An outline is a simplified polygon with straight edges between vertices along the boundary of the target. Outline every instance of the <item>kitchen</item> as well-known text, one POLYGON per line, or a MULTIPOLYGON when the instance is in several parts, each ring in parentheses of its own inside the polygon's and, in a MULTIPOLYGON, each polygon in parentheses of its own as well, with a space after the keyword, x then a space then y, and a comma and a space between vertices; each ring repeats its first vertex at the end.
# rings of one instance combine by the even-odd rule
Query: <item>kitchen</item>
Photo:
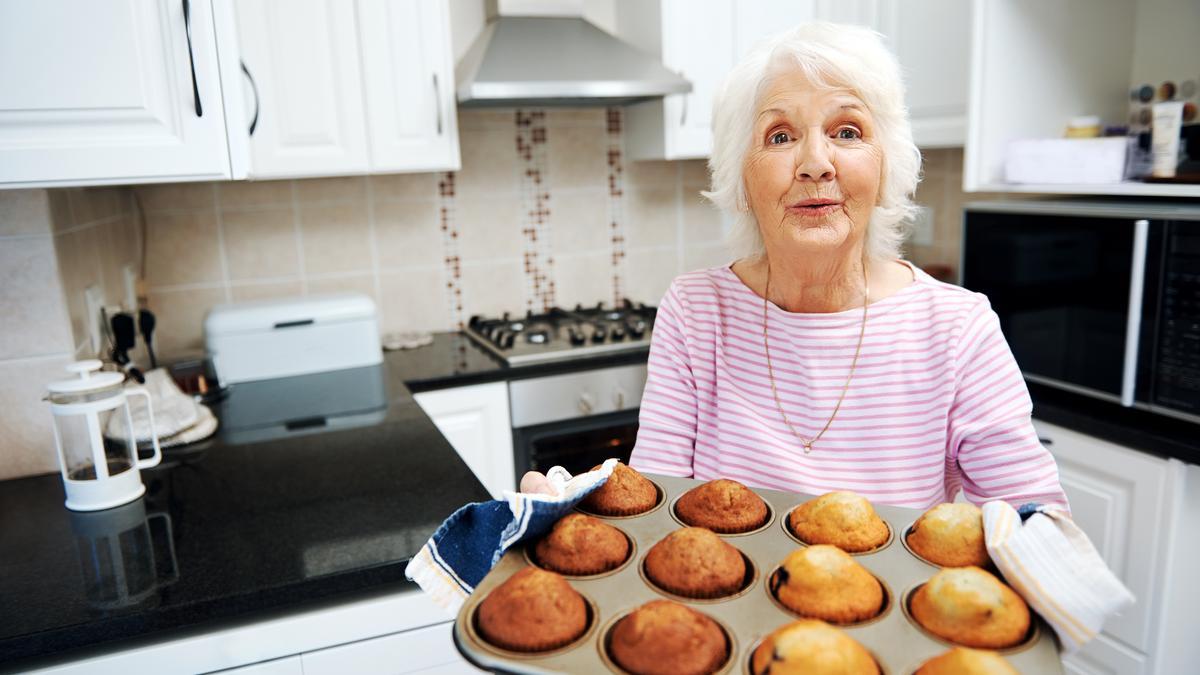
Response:
MULTIPOLYGON (((1060 14, 1026 1, 1007 14, 998 2, 846 3, 714 3, 703 13, 675 1, 556 3, 652 55, 692 84, 692 90, 641 103, 472 105, 463 93, 471 52, 497 9, 478 2, 288 4, 212 1, 112 10, 98 5, 63 14, 6 4, 3 48, 4 63, 107 44, 91 65, 74 58, 47 61, 35 77, 8 69, 0 88, 29 98, 2 98, 12 134, 0 148, 0 277, 5 288, 3 474, 4 539, 3 567, 23 616, 6 613, 0 667, 26 670, 58 661, 64 669, 307 672, 350 662, 365 672, 380 662, 455 672, 467 667, 449 640, 449 619, 403 580, 404 562, 457 506, 511 488, 539 445, 566 431, 579 443, 597 419, 628 440, 640 393, 637 381, 611 383, 588 399, 557 391, 569 413, 520 422, 517 409, 545 408, 527 384, 602 369, 618 380, 645 362, 646 334, 636 339, 629 315, 608 324, 600 353, 504 366, 472 331, 471 317, 523 319, 528 311, 655 306, 677 274, 730 261, 723 242, 728 223, 698 192, 709 187, 710 103, 715 82, 756 38, 809 17, 868 24, 888 35, 910 75, 909 106, 925 167, 915 199, 928 209, 905 248, 909 261, 951 282, 963 272, 963 213, 967 202, 1013 200, 1022 193, 1134 198, 1186 209, 1200 197, 1194 183, 1126 183, 1098 186, 1017 186, 1000 177, 1002 144, 1015 133, 1055 137, 1070 117, 1104 110, 1106 122, 1124 121, 1129 101, 1104 98, 1142 82, 1196 78, 1193 41, 1198 17, 1187 1, 1110 2, 1110 18, 1065 2, 1060 14), (103 536, 64 509, 45 385, 63 379, 65 364, 107 351, 96 308, 149 309, 156 318, 153 347, 164 365, 203 362, 206 315, 219 304, 317 296, 350 292, 372 299, 383 344, 434 340, 430 346, 386 351, 379 377, 360 387, 374 402, 331 412, 316 406, 270 422, 279 434, 239 445, 219 431, 217 440, 163 450, 165 467, 143 473, 149 492, 134 530, 154 542, 153 582, 115 588, 138 597, 116 607, 95 605, 76 546, 103 536), (1069 36, 1063 54, 1027 35, 1026 20, 1069 36), (166 55, 142 65, 127 39, 116 51, 107 35, 154 37, 140 47, 166 55), (72 107, 90 111, 63 119, 22 118, 13 111, 72 107), (56 101, 35 82, 76 82, 72 97, 56 101), (1050 55, 1077 72, 1044 73, 1036 59, 1050 55), (162 99, 143 99, 130 68, 162 99), (40 148, 10 140, 61 134, 40 148), (1165 66, 1147 43, 1171 44, 1165 66), (324 418, 329 434, 295 423, 324 418), (65 609, 37 618, 35 608, 52 604, 65 609), (337 429, 335 416, 365 411, 337 429)), ((1140 603, 1068 664, 1071 672, 1176 672, 1195 655, 1178 597, 1195 597, 1196 584, 1183 573, 1196 544, 1182 532, 1197 509, 1195 421, 1060 395, 1030 373, 1040 436, 1050 439, 1078 520, 1140 603)), ((236 385, 217 406, 224 422, 255 404, 235 405, 247 392, 264 400, 297 394, 236 385)), ((494 337, 528 348, 537 344, 511 329, 494 337)), ((590 347, 596 319, 573 322, 590 347)), ((130 357, 149 367, 141 337, 130 357)))

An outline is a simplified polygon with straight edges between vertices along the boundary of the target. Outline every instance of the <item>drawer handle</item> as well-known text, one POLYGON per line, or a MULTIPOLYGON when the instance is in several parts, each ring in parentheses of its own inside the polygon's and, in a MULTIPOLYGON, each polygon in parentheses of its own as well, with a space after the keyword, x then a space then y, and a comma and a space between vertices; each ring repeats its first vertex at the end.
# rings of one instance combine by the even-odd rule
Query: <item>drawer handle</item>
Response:
POLYGON ((190 17, 190 4, 189 0, 182 0, 182 4, 185 22, 185 29, 191 73, 194 99, 195 113, 197 117, 202 117, 203 112, 198 86, 196 74, 192 42, 192 33, 190 17))

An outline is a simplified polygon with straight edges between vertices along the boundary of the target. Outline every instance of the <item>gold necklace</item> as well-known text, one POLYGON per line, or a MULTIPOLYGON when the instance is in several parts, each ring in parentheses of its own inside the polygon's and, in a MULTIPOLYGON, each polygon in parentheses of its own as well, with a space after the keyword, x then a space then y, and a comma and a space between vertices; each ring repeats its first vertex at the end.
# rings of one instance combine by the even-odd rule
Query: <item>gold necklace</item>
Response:
POLYGON ((847 379, 838 400, 832 413, 819 433, 811 439, 806 438, 798 432, 786 415, 777 390, 770 356, 768 340, 768 301, 770 285, 770 265, 768 261, 767 268, 766 286, 764 290, 763 313, 764 351, 765 351, 770 384, 777 407, 786 425, 794 436, 803 443, 804 453, 808 454, 812 451, 812 447, 827 431, 837 414, 844 400, 857 365, 864 339, 867 319, 870 292, 866 266, 864 261, 864 298, 863 317, 858 342, 847 379))

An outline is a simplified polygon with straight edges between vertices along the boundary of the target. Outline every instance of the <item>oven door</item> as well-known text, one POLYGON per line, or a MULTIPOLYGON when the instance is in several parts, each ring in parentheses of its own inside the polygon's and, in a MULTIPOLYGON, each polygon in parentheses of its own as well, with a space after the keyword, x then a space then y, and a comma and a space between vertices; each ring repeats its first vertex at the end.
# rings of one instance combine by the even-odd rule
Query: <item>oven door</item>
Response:
POLYGON ((1141 309, 1149 224, 1147 220, 1049 214, 1011 213, 967 210, 964 230, 962 276, 963 285, 988 297, 1019 366, 1029 380, 1132 405, 1141 325, 1141 309))
POLYGON ((533 470, 544 473, 554 466, 562 466, 574 475, 587 471, 611 457, 616 457, 628 464, 636 440, 638 425, 637 409, 602 415, 579 418, 514 429, 513 444, 517 484, 526 471, 533 470))

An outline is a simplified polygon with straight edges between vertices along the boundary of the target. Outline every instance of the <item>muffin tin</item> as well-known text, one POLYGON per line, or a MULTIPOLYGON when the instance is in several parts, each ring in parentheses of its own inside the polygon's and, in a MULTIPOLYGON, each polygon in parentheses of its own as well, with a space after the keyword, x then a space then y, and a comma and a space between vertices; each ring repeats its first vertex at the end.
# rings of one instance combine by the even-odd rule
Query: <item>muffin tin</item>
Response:
MULTIPOLYGON (((750 656, 762 639, 774 630, 799 618, 781 606, 769 591, 770 578, 787 555, 801 545, 785 526, 789 510, 815 496, 755 488, 771 509, 769 524, 751 533, 719 535, 742 552, 756 570, 748 589, 731 597, 712 600, 695 600, 674 596, 651 585, 642 572, 642 561, 652 545, 683 525, 672 510, 679 496, 705 481, 644 474, 660 488, 660 505, 646 514, 618 518, 593 515, 622 531, 634 542, 631 561, 611 572, 583 577, 564 576, 591 606, 591 624, 580 640, 552 652, 525 654, 499 649, 483 641, 474 628, 475 610, 490 591, 522 568, 531 564, 532 541, 509 550, 469 597, 458 614, 453 633, 457 647, 469 662, 491 671, 532 674, 598 672, 624 673, 605 653, 605 643, 616 620, 647 601, 665 598, 680 602, 715 619, 727 632, 732 655, 720 673, 742 675, 749 672, 750 656)), ((940 569, 914 555, 903 543, 904 534, 923 511, 877 504, 873 506, 892 531, 887 543, 874 551, 852 555, 883 583, 887 600, 883 614, 858 625, 838 626, 872 653, 886 675, 911 675, 923 662, 955 646, 928 633, 911 619, 906 604, 912 592, 940 569)), ((1051 629, 1034 613, 1030 634, 1022 644, 999 652, 1021 673, 1063 674, 1058 644, 1051 629)))

